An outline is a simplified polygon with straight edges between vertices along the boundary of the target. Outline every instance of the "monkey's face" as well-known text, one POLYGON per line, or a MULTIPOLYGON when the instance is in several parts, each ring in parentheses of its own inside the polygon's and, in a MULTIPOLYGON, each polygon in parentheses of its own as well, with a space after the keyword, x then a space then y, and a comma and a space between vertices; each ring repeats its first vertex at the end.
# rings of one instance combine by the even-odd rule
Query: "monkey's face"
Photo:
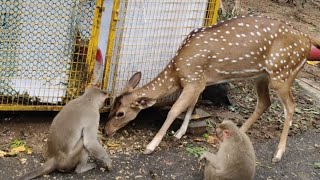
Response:
POLYGON ((106 125, 104 129, 104 133, 109 136, 111 136, 119 129, 123 127, 131 121, 135 119, 137 115, 141 110, 149 107, 153 105, 156 101, 146 97, 139 97, 133 92, 126 92, 116 98, 111 108, 108 119, 106 125))
POLYGON ((222 142, 223 140, 223 130, 219 127, 217 127, 216 130, 216 135, 222 142))

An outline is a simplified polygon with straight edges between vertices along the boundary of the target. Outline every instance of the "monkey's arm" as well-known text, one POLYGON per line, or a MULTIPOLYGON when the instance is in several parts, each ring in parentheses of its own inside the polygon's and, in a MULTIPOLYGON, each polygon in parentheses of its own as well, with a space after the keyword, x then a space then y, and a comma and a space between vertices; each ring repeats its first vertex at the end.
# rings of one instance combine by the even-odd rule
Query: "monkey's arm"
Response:
POLYGON ((85 148, 89 151, 89 154, 98 159, 101 160, 108 169, 111 169, 111 160, 108 153, 106 151, 101 145, 98 141, 97 132, 97 130, 93 127, 87 127, 83 129, 83 133, 84 144, 85 148))
POLYGON ((212 166, 215 168, 220 168, 219 166, 219 162, 218 157, 217 155, 206 151, 206 152, 203 153, 199 159, 199 160, 206 159, 210 164, 212 166))

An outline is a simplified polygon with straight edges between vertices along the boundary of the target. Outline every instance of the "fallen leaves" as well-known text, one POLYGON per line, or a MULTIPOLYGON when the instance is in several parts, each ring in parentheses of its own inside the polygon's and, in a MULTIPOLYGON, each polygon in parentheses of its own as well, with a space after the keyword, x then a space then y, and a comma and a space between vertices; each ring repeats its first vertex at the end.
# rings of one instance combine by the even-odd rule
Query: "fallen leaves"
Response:
POLYGON ((8 151, 4 151, 0 150, 0 157, 15 156, 20 153, 32 154, 32 150, 26 146, 26 143, 21 140, 17 139, 15 139, 15 140, 11 142, 10 150, 8 151))

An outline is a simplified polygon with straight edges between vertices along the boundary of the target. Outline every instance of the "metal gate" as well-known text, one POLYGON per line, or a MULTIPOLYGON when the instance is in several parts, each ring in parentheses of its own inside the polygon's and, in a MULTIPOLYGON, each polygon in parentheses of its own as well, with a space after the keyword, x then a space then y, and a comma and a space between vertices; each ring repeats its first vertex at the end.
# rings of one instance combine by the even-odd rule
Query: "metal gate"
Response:
MULTIPOLYGON (((162 70, 175 54, 177 49, 182 41, 188 34, 194 28, 213 25, 216 21, 218 13, 219 4, 219 0, 153 0, 149 1, 145 0, 124 0, 126 1, 114 0, 112 18, 109 35, 109 43, 108 45, 106 70, 104 75, 103 88, 110 90, 112 98, 118 95, 128 80, 135 71, 142 71, 142 79, 140 86, 151 80, 162 70)), ((172 101, 176 98, 176 94, 162 100, 164 103, 172 101)))

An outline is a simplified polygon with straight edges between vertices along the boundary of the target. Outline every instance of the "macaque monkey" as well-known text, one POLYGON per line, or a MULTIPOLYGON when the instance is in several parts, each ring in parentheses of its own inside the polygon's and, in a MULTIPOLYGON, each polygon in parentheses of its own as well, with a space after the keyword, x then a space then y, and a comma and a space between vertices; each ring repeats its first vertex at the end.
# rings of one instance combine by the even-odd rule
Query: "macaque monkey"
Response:
POLYGON ((216 130, 216 135, 222 142, 218 151, 216 155, 209 152, 205 152, 200 158, 199 160, 206 159, 206 162, 204 176, 204 180, 242 180, 253 180, 255 175, 255 154, 254 149, 250 140, 248 136, 237 127, 232 121, 227 120, 219 124, 216 130))
POLYGON ((99 109, 104 106, 106 98, 109 97, 107 93, 95 87, 91 87, 86 89, 83 95, 77 98, 72 100, 63 107, 61 111, 57 114, 52 123, 49 132, 47 144, 48 145, 47 154, 48 154, 47 161, 39 168, 24 175, 19 178, 21 180, 26 180, 30 179, 53 172, 55 169, 64 172, 69 171, 75 168, 75 173, 81 173, 93 169, 96 165, 92 163, 87 163, 89 156, 90 155, 102 161, 105 167, 110 170, 111 168, 111 160, 108 154, 100 144, 97 136, 100 117, 99 109))

